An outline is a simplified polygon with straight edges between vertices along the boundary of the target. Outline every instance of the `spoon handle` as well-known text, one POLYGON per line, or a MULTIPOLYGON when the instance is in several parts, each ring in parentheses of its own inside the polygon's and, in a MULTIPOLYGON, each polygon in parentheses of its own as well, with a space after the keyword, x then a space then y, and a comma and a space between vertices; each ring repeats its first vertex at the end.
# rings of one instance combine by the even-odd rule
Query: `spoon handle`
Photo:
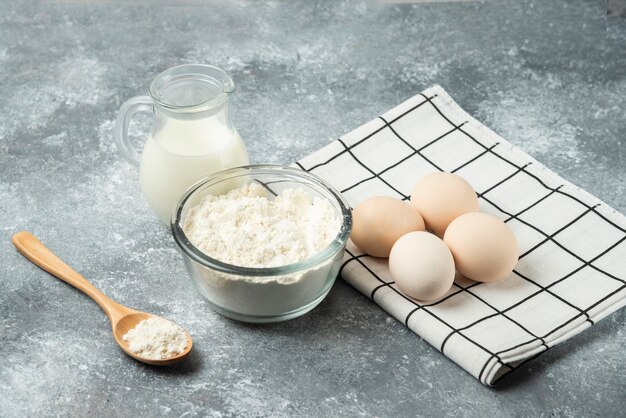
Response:
POLYGON ((87 295, 95 301, 105 312, 113 322, 127 311, 131 310, 117 303, 105 295, 81 275, 69 266, 59 258, 32 234, 26 231, 22 231, 13 235, 12 240, 14 245, 20 253, 36 265, 56 277, 73 286, 87 295))

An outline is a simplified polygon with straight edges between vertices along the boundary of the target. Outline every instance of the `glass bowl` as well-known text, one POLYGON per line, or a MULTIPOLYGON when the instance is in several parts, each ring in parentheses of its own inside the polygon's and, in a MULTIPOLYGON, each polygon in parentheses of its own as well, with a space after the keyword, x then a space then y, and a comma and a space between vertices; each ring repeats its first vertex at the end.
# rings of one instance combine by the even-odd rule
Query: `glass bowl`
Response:
POLYGON ((348 204, 338 192, 319 177, 295 168, 270 165, 252 165, 223 170, 201 180, 189 188, 174 210, 171 221, 172 234, 183 255, 183 260, 189 275, 198 291, 204 296, 214 310, 227 317, 240 321, 258 323, 283 321, 303 315, 319 304, 329 292, 339 271, 352 224, 351 212, 348 204), (311 257, 300 262, 277 267, 259 268, 243 267, 222 262, 202 252, 187 239, 182 226, 189 209, 197 205, 209 194, 220 195, 251 182, 258 182, 274 194, 281 194, 282 190, 300 188, 317 198, 327 199, 341 220, 341 227, 333 241, 323 250, 311 257))

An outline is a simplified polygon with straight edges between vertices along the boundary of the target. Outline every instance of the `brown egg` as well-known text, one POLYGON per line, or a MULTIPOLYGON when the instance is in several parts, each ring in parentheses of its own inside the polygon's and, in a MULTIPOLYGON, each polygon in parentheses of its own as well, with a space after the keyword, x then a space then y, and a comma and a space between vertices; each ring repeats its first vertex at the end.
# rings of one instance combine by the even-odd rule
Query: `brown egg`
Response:
POLYGON ((518 260, 519 250, 516 238, 511 229, 501 220, 491 215, 484 213, 474 212, 460 216, 450 223, 444 235, 444 241, 451 251, 454 258, 456 268, 460 274, 472 280, 483 282, 492 282, 500 280, 508 276, 514 268, 518 260))
POLYGON ((375 197, 364 200, 352 211, 353 225, 351 236, 353 243, 360 249, 371 256, 380 257, 388 257, 392 247, 398 238, 411 231, 423 231, 425 227, 422 217, 416 209, 406 202, 390 197, 375 197))
POLYGON ((449 224, 460 215, 470 212, 475 212, 479 210, 479 203, 475 192, 469 183, 459 176, 455 174, 442 172, 430 174, 420 179, 414 187, 410 201, 413 206, 419 211, 423 218, 427 228, 442 237, 449 224))

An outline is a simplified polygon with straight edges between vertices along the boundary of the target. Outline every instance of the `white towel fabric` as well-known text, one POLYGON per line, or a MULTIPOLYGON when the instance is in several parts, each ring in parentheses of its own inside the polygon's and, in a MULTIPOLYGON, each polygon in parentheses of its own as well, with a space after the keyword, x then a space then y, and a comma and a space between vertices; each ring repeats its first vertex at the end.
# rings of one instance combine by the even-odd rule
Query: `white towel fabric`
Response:
POLYGON ((492 385, 502 377, 551 347, 571 337, 626 304, 626 218, 593 196, 569 183, 471 117, 458 106, 441 87, 435 85, 296 163, 303 169, 318 175, 340 190, 353 207, 367 197, 386 195, 407 200, 414 184, 422 175, 439 171, 455 172, 467 180, 479 194, 481 210, 504 220, 514 231, 520 247, 520 259, 513 274, 499 283, 477 283, 459 277, 447 295, 438 301, 421 304, 404 296, 397 288, 389 272, 387 260, 366 256, 349 241, 340 276, 420 336, 485 384, 492 385))

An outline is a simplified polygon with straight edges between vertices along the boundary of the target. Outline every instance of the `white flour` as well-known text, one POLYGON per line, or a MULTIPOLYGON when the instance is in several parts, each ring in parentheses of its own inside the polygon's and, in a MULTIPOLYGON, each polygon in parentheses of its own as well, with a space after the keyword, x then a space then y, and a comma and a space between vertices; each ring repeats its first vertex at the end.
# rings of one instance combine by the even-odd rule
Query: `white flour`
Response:
POLYGON ((165 319, 156 317, 152 317, 145 320, 140 321, 135 327, 127 332, 121 339, 128 342, 130 351, 142 357, 150 359, 165 359, 173 357, 183 352, 187 345, 186 335, 182 329, 177 325, 165 319))
POLYGON ((340 221, 336 211, 326 199, 313 198, 303 189, 287 189, 274 199, 268 199, 268 193, 265 188, 256 183, 250 183, 221 196, 208 195, 198 206, 192 208, 185 220, 183 230, 192 244, 211 257, 230 264, 246 267, 277 267, 302 261, 326 248, 337 234, 340 228, 340 221))
MULTIPOLYGON (((277 267, 302 261, 318 253, 328 246, 338 234, 341 228, 341 218, 337 210, 325 199, 314 198, 303 189, 287 189, 275 198, 268 193, 264 187, 256 183, 250 183, 221 196, 208 196, 195 207, 191 208, 182 223, 183 230, 191 243, 212 258, 234 265, 249 267, 277 267)), ((342 253, 317 266, 295 273, 270 277, 256 276, 244 276, 217 272, 197 263, 192 264, 193 276, 198 289, 211 303, 240 317, 278 316, 298 310, 323 297, 330 288, 340 266, 342 253)))

